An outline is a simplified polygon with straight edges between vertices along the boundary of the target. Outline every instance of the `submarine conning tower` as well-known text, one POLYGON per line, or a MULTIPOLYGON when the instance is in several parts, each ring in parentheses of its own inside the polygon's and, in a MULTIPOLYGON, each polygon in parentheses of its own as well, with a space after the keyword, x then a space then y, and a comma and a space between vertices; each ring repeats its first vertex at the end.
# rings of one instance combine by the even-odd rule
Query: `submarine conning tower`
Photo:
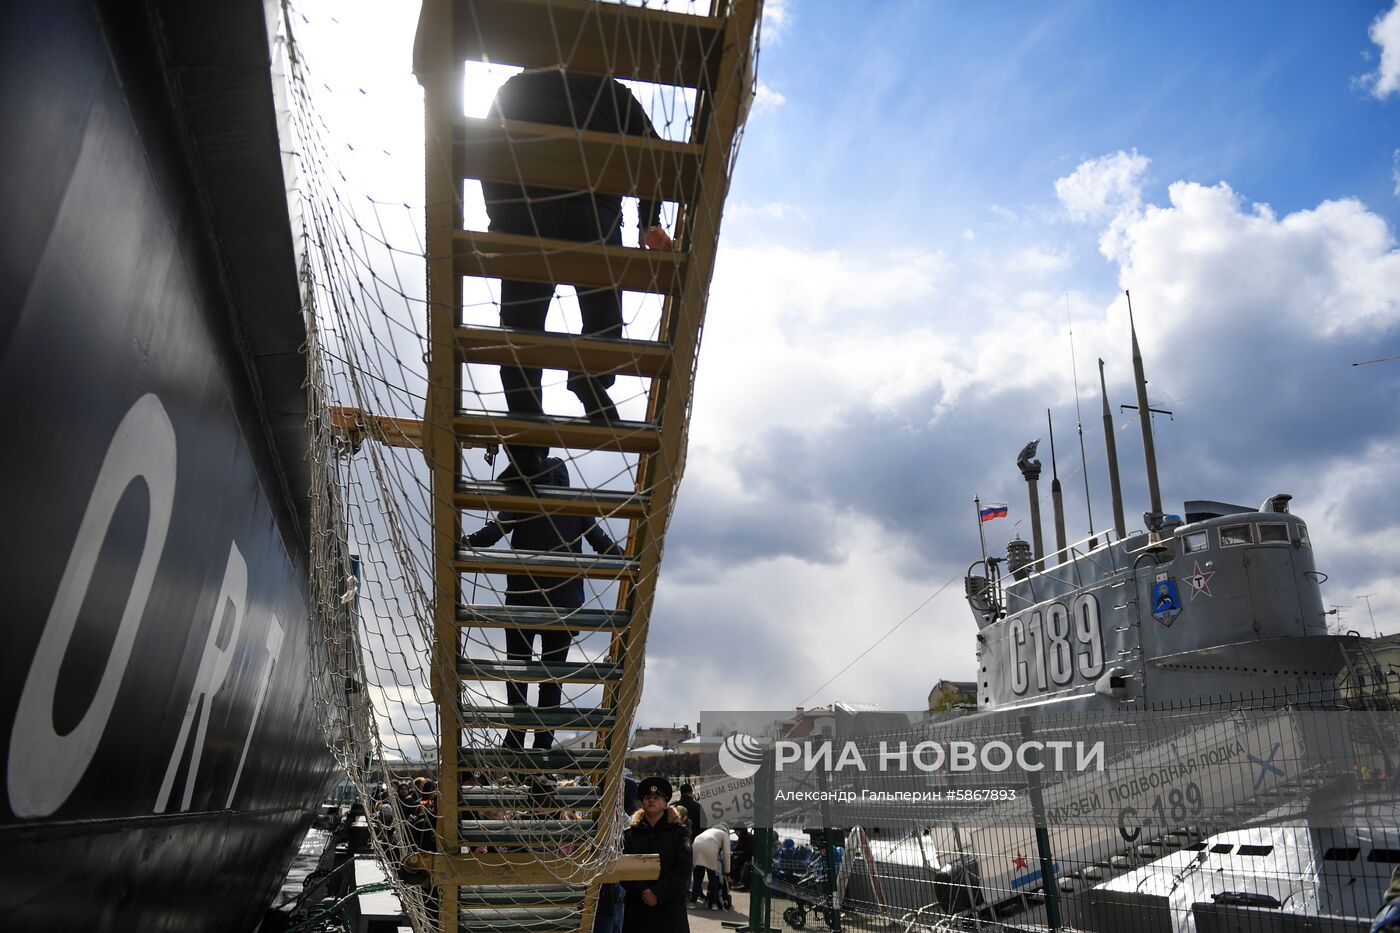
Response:
MULTIPOLYGON (((979 625, 979 708, 987 710, 1067 700, 1088 708, 1150 703, 1282 687, 1334 677, 1344 660, 1326 628, 1318 574, 1307 525, 1288 510, 1289 495, 1270 496, 1258 509, 1205 500, 1187 501, 1183 517, 1167 516, 1157 533, 1138 532, 1092 549, 1085 540, 1047 561, 1047 569, 999 580, 1001 614, 973 613, 979 625)), ((1013 568, 1023 556, 1007 556, 1013 568)))
MULTIPOLYGON (((1091 537, 1046 556, 1037 550, 1028 564, 1023 543, 1012 542, 1003 560, 983 557, 984 580, 967 579, 966 591, 978 628, 978 709, 1001 710, 1057 704, 1059 710, 1158 705, 1243 692, 1296 689, 1303 684, 1332 680, 1349 659, 1339 640, 1327 634, 1318 573, 1306 524, 1289 511, 1290 494, 1271 495, 1256 509, 1208 500, 1187 501, 1182 516, 1163 512, 1158 476, 1145 374, 1130 299, 1127 292, 1138 418, 1141 426, 1151 509, 1143 514, 1144 532, 1124 533, 1115 453, 1109 463, 1115 515, 1114 533, 1091 537), (1008 581, 999 572, 1003 562, 1012 573, 1008 581)), ((1031 486, 1031 523, 1038 528, 1038 504, 1028 466, 1039 476, 1039 462, 1029 463, 1037 442, 1029 443, 1016 461, 1031 486)), ((1113 430, 1101 368, 1106 448, 1112 452, 1113 430)))

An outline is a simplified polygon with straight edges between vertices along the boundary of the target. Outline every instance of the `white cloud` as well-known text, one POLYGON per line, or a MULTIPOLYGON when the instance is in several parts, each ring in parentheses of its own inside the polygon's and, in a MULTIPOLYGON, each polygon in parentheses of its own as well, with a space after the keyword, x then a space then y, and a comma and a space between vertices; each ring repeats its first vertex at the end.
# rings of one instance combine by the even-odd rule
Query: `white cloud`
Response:
MULTIPOLYGON (((907 560, 907 545, 862 516, 844 516, 838 528, 848 556, 837 566, 812 566, 787 557, 722 568, 702 581, 676 586, 668 579, 659 591, 647 661, 647 686, 639 712, 639 722, 693 721, 701 710, 779 709, 792 707, 916 607, 956 572, 952 568, 941 580, 900 579, 890 571, 907 560), (735 616, 750 609, 755 614, 739 623, 735 616), (676 626, 681 619, 704 627, 676 626), (714 651, 696 644, 709 640, 714 651), (670 625, 669 636, 656 630, 670 625)), ((977 667, 968 635, 968 651, 939 658, 933 679, 922 662, 890 668, 890 659, 923 658, 926 644, 959 643, 970 618, 956 581, 893 634, 867 662, 853 666, 816 699, 824 704, 834 697, 879 699, 894 708, 918 708, 936 676, 971 678, 977 667)))
POLYGON ((761 82, 757 86, 752 109, 755 114, 773 111, 786 102, 786 96, 761 82))
POLYGON ((1010 256, 1008 261, 1011 268, 1023 272, 1033 279, 1039 279, 1065 268, 1067 264, 1067 258, 1063 253, 1041 246, 1031 246, 1016 251, 1010 256))
POLYGON ((1394 521, 1375 505, 1385 500, 1393 483, 1395 461, 1400 455, 1400 443, 1393 438, 1370 443, 1354 458, 1340 459, 1309 484, 1316 497, 1311 524, 1314 545, 1319 555, 1326 555, 1329 565, 1350 567, 1349 580, 1327 594, 1327 604, 1340 604, 1344 611, 1339 618, 1344 628, 1372 634, 1372 614, 1381 633, 1395 632, 1400 604, 1400 576, 1395 573, 1391 544, 1396 532, 1394 521), (1356 594, 1372 593, 1371 610, 1356 594))
POLYGON ((879 398, 886 404, 926 385, 933 359, 952 359, 955 355, 948 339, 933 330, 925 309, 937 304, 940 287, 950 273, 946 258, 938 252, 905 251, 896 257, 852 256, 833 250, 806 252, 785 246, 722 247, 715 275, 704 337, 704 359, 717 359, 726 377, 716 378, 703 362, 697 385, 697 406, 706 405, 706 416, 692 422, 692 437, 700 442, 735 443, 758 428, 773 426, 811 427, 822 419, 824 411, 837 412, 853 398, 879 398))
POLYGON ((1100 220, 1114 216, 1124 210, 1135 209, 1141 202, 1142 179, 1151 160, 1134 150, 1130 153, 1122 151, 1084 162, 1070 175, 1055 181, 1056 194, 1072 219, 1081 221, 1100 220))
POLYGON ((725 206, 724 218, 731 220, 747 220, 753 218, 771 221, 790 222, 806 220, 806 212, 799 206, 784 202, 734 202, 725 206))
POLYGON ((767 39, 779 39, 792 22, 792 18, 789 0, 765 0, 762 17, 762 38, 767 39))
POLYGON ((1380 48, 1380 59, 1377 70, 1362 77, 1361 82, 1379 100, 1400 92, 1400 0, 1370 25, 1369 38, 1380 48))
POLYGON ((1103 242, 1104 255, 1120 264, 1122 284, 1155 296, 1167 313, 1162 320, 1169 330, 1218 329, 1212 318, 1223 308, 1250 317, 1262 328, 1296 327, 1298 333, 1322 337, 1349 332, 1375 333, 1400 323, 1400 256, 1386 221, 1355 200, 1325 201, 1315 208, 1277 217, 1267 205, 1244 206, 1241 198, 1224 182, 1210 187, 1179 181, 1169 187, 1169 206, 1154 206, 1118 219, 1119 236, 1103 242))

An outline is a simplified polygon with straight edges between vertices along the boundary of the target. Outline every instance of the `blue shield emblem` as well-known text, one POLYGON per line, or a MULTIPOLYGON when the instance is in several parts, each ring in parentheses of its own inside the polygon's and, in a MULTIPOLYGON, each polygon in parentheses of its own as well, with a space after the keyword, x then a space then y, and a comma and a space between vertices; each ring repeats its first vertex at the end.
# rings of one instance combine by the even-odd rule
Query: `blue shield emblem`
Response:
POLYGON ((1177 582, 1173 576, 1156 581, 1153 585, 1151 599, 1153 618, 1169 627, 1182 610, 1182 604, 1179 593, 1177 582))

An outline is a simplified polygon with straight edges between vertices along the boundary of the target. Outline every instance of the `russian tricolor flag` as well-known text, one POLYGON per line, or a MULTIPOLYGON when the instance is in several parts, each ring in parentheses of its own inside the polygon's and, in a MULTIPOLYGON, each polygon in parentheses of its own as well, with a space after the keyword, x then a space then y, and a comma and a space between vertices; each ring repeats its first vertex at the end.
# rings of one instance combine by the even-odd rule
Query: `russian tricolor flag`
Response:
POLYGON ((979 512, 980 521, 984 523, 997 518, 1003 518, 1008 516, 1008 504, 1003 502, 1001 503, 990 503, 982 507, 979 512))

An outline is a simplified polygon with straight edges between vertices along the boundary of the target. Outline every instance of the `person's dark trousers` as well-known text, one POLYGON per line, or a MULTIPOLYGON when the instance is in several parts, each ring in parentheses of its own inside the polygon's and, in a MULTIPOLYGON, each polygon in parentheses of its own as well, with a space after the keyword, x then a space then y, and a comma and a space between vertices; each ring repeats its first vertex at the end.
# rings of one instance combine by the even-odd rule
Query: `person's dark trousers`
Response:
POLYGON ((614 900, 615 902, 612 927, 604 933, 622 933, 625 911, 625 890, 618 884, 614 900))
MULTIPOLYGON (((541 645, 541 662, 547 666, 566 662, 571 640, 571 631, 505 629, 506 657, 513 662, 532 662, 534 638, 538 635, 541 645)), ((539 686, 539 701, 537 709, 558 708, 563 690, 558 682, 541 682, 539 686)), ((507 704, 511 706, 528 706, 526 683, 506 682, 507 704)), ((534 749, 547 749, 553 747, 553 730, 543 729, 535 733, 533 745, 534 749)), ((506 747, 518 749, 523 747, 524 730, 511 729, 507 734, 503 743, 506 747)))
POLYGON ((593 933, 620 933, 622 912, 624 905, 625 894, 620 885, 605 884, 600 887, 593 925, 593 933))
POLYGON ((433 851, 437 848, 431 820, 426 814, 416 812, 407 822, 408 832, 414 846, 423 851, 433 851))
POLYGON ((723 908, 726 894, 721 878, 716 871, 706 868, 704 870, 707 876, 706 903, 707 907, 723 908))
POLYGON ((693 867, 692 874, 692 879, 691 900, 696 901, 702 900, 703 895, 703 883, 707 869, 698 865, 693 867))
MULTIPOLYGON (((608 204, 597 204, 592 198, 578 196, 525 203, 488 201, 489 231, 621 246, 620 214, 608 204)), ((503 279, 501 283, 501 326, 543 332, 554 289, 554 284, 503 279)), ((583 335, 621 337, 623 327, 620 290, 578 287, 583 335)), ((507 408, 512 414, 542 415, 542 371, 537 368, 502 366, 500 372, 507 408)), ((595 420, 617 420, 617 412, 606 391, 614 382, 613 375, 589 376, 570 372, 567 386, 583 403, 587 416, 595 420)), ((543 450, 522 445, 507 445, 507 452, 522 475, 537 474, 543 450)))
POLYGON ((749 861, 750 855, 743 853, 734 853, 731 858, 731 872, 738 885, 742 888, 743 869, 749 861))

